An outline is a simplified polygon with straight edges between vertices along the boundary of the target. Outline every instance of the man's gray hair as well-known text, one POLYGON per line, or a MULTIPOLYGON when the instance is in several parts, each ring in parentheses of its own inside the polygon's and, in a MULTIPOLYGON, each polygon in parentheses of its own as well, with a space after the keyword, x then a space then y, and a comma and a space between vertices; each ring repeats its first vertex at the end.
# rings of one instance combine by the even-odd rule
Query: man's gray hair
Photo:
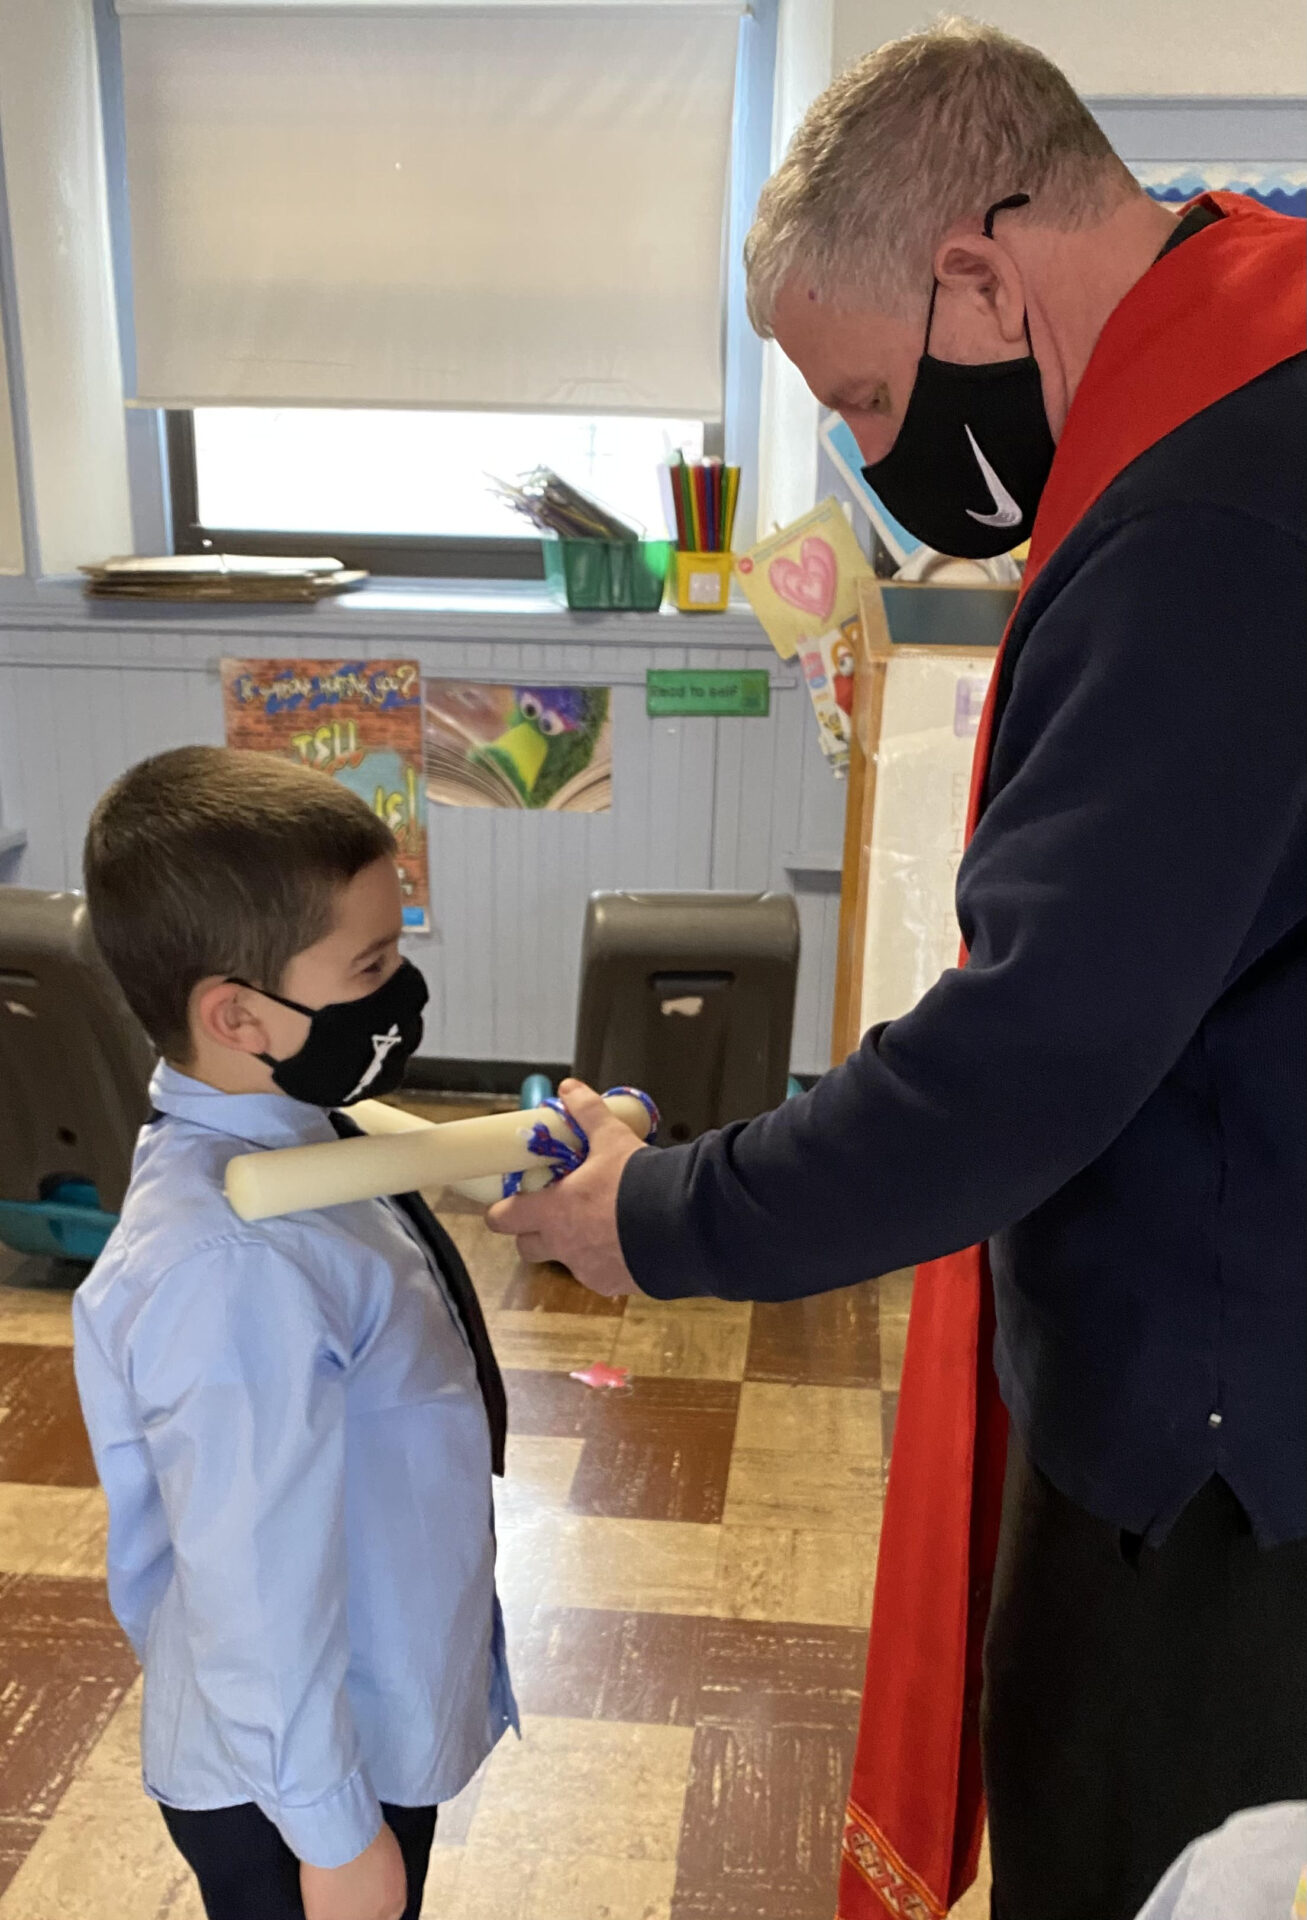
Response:
POLYGON ((1006 217, 1066 228, 1094 224, 1138 186, 1063 73, 1039 51, 987 25, 950 17, 921 33, 886 44, 845 71, 811 106, 781 166, 764 187, 745 249, 750 317, 759 334, 771 336, 776 299, 786 284, 800 274, 820 299, 871 305, 907 318, 925 306, 933 278, 933 256, 943 236, 959 223, 973 222, 979 232, 986 208, 1016 192, 1030 195, 1031 207, 1006 217))

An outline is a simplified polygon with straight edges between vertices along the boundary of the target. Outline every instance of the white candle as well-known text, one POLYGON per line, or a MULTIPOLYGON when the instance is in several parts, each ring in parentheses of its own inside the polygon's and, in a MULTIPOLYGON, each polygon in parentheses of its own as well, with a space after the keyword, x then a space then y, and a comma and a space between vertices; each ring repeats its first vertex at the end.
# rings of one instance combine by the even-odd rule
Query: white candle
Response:
POLYGON ((349 1108, 350 1117, 368 1136, 397 1134, 433 1130, 435 1124, 409 1111, 380 1100, 361 1100, 349 1108))
MULTIPOLYGON (((239 1155, 228 1162, 225 1191, 238 1217, 248 1221, 425 1188, 435 1188, 542 1167, 542 1159, 531 1151, 530 1141, 535 1128, 543 1125, 553 1137, 575 1148, 577 1141, 564 1119, 548 1107, 433 1125, 405 1115, 403 1130, 382 1133, 369 1126, 369 1137, 239 1155)), ((643 1140, 649 1133, 649 1118, 643 1103, 629 1094, 608 1097, 608 1108, 643 1140)))

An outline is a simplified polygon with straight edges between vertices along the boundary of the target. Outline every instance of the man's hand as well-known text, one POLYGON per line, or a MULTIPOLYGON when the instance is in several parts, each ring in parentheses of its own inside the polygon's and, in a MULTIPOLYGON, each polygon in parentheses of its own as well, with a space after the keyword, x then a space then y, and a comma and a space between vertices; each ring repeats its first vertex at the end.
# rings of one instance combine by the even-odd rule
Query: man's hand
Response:
POLYGON ((390 1826, 384 1825, 374 1841, 360 1855, 340 1868, 326 1869, 300 1863, 301 1896, 306 1920, 402 1920, 407 1903, 407 1876, 399 1844, 390 1826))
POLYGON ((579 1080, 562 1082, 559 1097, 587 1135, 591 1150, 582 1166, 563 1180, 542 1191, 499 1202, 488 1211, 485 1221, 494 1232, 516 1236, 520 1256, 531 1264, 556 1259, 594 1292, 611 1297, 638 1292, 621 1252, 616 1220, 617 1191, 626 1161, 643 1147, 633 1132, 610 1113, 599 1095, 579 1080))

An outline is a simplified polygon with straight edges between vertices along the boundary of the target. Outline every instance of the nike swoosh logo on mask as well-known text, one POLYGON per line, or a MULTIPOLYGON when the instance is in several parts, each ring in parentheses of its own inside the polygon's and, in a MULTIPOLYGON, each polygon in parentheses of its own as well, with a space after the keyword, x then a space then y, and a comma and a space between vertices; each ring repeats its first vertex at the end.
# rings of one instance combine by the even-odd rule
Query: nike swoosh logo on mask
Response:
POLYGON ((983 477, 991 494, 995 509, 994 513, 982 513, 966 508, 967 515, 981 525, 999 528, 1016 527, 1022 519, 1022 510, 999 477, 977 442, 968 425, 965 432, 983 477))

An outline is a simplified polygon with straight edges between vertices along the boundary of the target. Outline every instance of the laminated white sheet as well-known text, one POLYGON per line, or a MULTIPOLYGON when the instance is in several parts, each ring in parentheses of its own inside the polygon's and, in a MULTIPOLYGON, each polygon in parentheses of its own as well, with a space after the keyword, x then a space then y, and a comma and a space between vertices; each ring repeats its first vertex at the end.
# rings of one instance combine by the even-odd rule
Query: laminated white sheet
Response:
POLYGON ((961 653, 956 655, 903 653, 888 662, 877 763, 860 1012, 862 1030, 908 1011, 947 968, 957 964, 960 937, 954 903, 955 881, 963 850, 972 756, 993 657, 961 653))

